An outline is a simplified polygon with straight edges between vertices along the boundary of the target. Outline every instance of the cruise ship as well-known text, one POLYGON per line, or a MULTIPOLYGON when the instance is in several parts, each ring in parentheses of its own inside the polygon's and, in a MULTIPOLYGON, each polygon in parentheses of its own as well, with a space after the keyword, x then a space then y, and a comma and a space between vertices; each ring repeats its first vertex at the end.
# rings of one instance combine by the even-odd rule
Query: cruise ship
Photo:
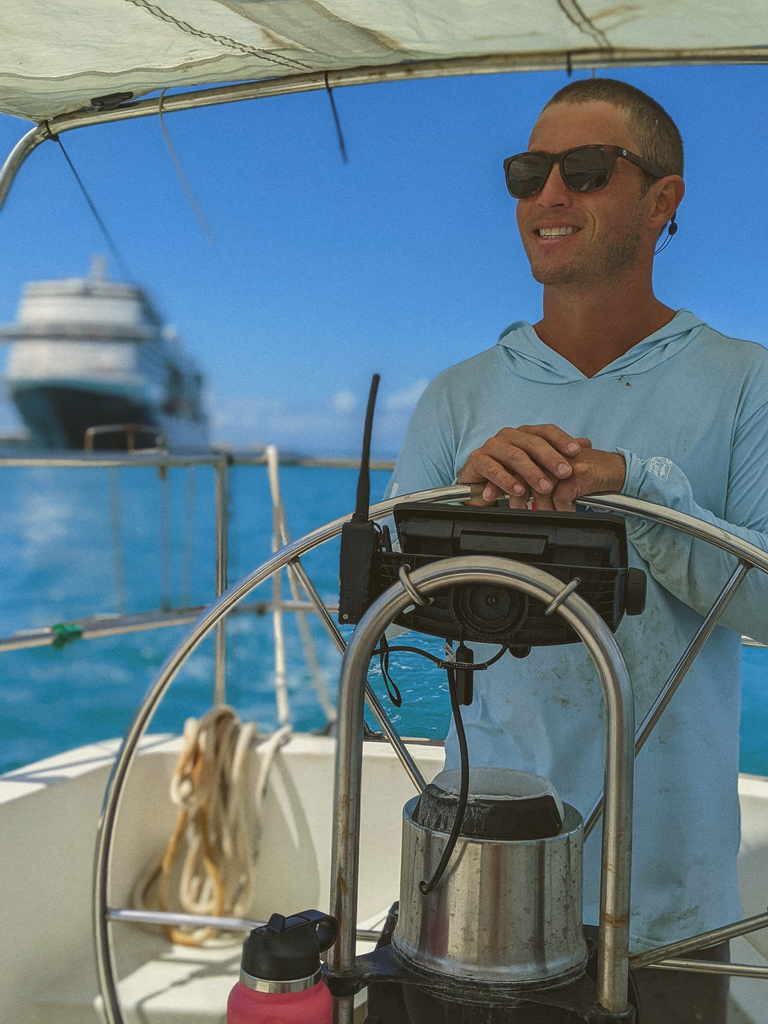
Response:
POLYGON ((198 366, 181 348, 175 329, 164 323, 144 291, 134 284, 107 280, 105 258, 95 257, 88 278, 36 281, 26 284, 18 307, 17 322, 0 327, 0 340, 11 342, 6 377, 7 390, 28 429, 32 447, 51 449, 119 449, 161 446, 173 451, 197 451, 209 448, 208 425, 203 403, 204 379, 198 366))

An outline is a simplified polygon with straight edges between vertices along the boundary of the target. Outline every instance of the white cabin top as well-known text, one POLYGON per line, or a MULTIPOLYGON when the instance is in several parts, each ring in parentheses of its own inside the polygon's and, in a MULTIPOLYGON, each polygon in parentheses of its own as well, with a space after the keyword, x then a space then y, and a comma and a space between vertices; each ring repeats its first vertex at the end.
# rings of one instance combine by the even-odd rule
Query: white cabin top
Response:
POLYGON ((106 278, 104 259, 98 256, 93 259, 90 277, 28 282, 25 286, 19 303, 16 323, 0 327, 0 338, 10 341, 41 339, 94 338, 133 341, 168 339, 173 329, 162 329, 161 318, 142 289, 130 283, 110 281, 106 278))

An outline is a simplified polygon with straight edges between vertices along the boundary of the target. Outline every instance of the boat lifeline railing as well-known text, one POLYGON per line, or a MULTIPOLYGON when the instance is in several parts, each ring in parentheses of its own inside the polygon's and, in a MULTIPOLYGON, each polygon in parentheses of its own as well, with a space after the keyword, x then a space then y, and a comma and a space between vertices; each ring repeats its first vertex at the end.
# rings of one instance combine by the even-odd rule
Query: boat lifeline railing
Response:
POLYGON ((132 454, 139 450, 166 450, 166 440, 162 434, 158 434, 155 427, 134 423, 121 423, 108 425, 92 426, 87 428, 84 435, 84 451, 89 452, 96 450, 95 441, 96 436, 107 436, 124 433, 127 452, 132 454), (135 443, 137 435, 153 438, 153 445, 144 445, 138 448, 135 443))
MULTIPOLYGON (((219 465, 226 459, 230 466, 266 466, 270 474, 273 523, 279 522, 281 543, 288 542, 285 510, 277 478, 279 465, 323 469, 359 469, 360 460, 352 457, 309 457, 281 454, 272 445, 259 453, 222 453, 198 456, 183 456, 144 451, 126 455, 108 452, 53 454, 26 454, 0 455, 0 468, 15 467, 120 467, 153 466, 161 469, 219 465)), ((170 607, 130 614, 107 613, 72 619, 51 626, 22 629, 0 638, 0 653, 49 646, 62 647, 77 639, 85 640, 192 624, 206 606, 170 607)), ((292 598, 240 604, 233 612, 260 615, 269 613, 296 612, 305 617, 310 612, 331 616, 339 610, 335 602, 324 602, 321 613, 313 602, 296 597, 295 583, 296 573, 289 571, 292 598)), ((216 523, 216 595, 223 591, 228 571, 226 544, 221 543, 227 530, 226 512, 230 499, 228 478, 221 472, 219 480, 221 491, 216 523)), ((374 460, 369 463, 372 470, 391 471, 394 467, 394 460, 374 460)), ((743 635, 742 646, 768 648, 767 644, 743 635)), ((714 626, 704 623, 700 629, 708 631, 701 639, 693 638, 698 650, 714 626)), ((597 802, 586 822, 590 831, 596 822, 597 802)), ((303 642, 306 657, 308 646, 303 642)))
MULTIPOLYGON (((41 467, 82 468, 156 467, 162 475, 170 468, 183 467, 212 466, 215 476, 215 593, 217 597, 226 590, 227 580, 228 533, 228 471, 230 456, 222 452, 170 456, 161 450, 126 454, 92 452, 57 454, 16 454, 0 457, 0 468, 41 467)), ((223 704, 226 684, 226 624, 222 621, 215 630, 215 663, 214 700, 223 704)), ((57 634, 50 642, 56 646, 58 639, 67 635, 62 629, 71 624, 61 623, 51 628, 57 634)), ((69 639, 75 638, 74 631, 69 631, 69 639)), ((1 649, 20 649, 9 645, 1 649)))
MULTIPOLYGON (((44 453, 19 451, 0 453, 0 468, 71 467, 84 468, 98 466, 154 466, 179 467, 205 465, 212 466, 225 459, 232 466, 267 466, 269 457, 266 448, 262 451, 252 453, 222 449, 210 453, 184 454, 140 450, 130 454, 109 451, 44 453)), ((278 453, 279 466, 327 469, 360 469, 360 457, 332 456, 305 456, 288 453, 278 453)), ((391 471, 395 465, 394 459, 372 459, 369 464, 371 470, 391 471)))
MULTIPOLYGON (((207 606, 200 605, 128 614, 99 614, 72 620, 52 626, 17 631, 6 637, 0 637, 0 653, 48 646, 63 647, 76 640, 87 640, 192 624, 204 611, 207 606)), ((260 617, 273 612, 274 606, 271 600, 244 602, 232 611, 231 615, 248 614, 260 617)), ((310 601, 281 598, 280 605, 283 612, 315 613, 314 605, 310 601)), ((326 603, 325 608, 331 616, 338 611, 338 603, 326 603)))
MULTIPOLYGON (((164 451, 56 453, 16 452, 0 456, 0 468, 84 468, 103 467, 113 473, 120 467, 155 467, 167 482, 167 469, 211 466, 215 474, 215 597, 226 589, 228 578, 228 511, 230 499, 229 466, 266 466, 269 478, 273 525, 273 551, 289 541, 286 515, 279 482, 279 466, 327 469, 359 469, 359 459, 343 457, 305 457, 297 455, 280 455, 275 446, 267 446, 263 451, 234 453, 222 450, 198 454, 170 454, 164 451)), ((241 613, 271 614, 273 622, 276 693, 280 725, 290 718, 287 697, 285 636, 283 626, 283 613, 295 613, 305 661, 319 702, 328 723, 335 721, 335 713, 318 660, 307 618, 308 613, 319 614, 327 632, 331 615, 337 611, 336 603, 319 602, 314 592, 304 601, 301 592, 309 593, 302 567, 298 563, 287 568, 291 598, 283 598, 279 574, 274 578, 272 601, 243 604, 236 610, 241 613)), ((48 646, 63 647, 76 640, 89 639, 192 624, 203 611, 204 607, 165 607, 140 613, 124 614, 124 599, 118 599, 119 614, 99 614, 40 627, 20 630, 0 639, 0 653, 48 646)), ((226 696, 226 623, 222 620, 215 629, 214 704, 224 703, 226 696)), ((388 471, 394 467, 393 460, 371 460, 371 469, 388 471)), ((122 595, 122 563, 117 558, 116 585, 122 595)), ((336 630, 331 634, 338 650, 340 636, 336 630)), ((376 716, 380 721, 384 713, 382 708, 376 716)))
MULTIPOLYGON (((93 467, 155 467, 166 475, 169 468, 211 465, 215 472, 216 597, 226 590, 228 575, 228 549, 229 465, 266 466, 269 473, 273 521, 273 546, 275 550, 288 540, 287 518, 283 504, 278 475, 280 464, 310 468, 358 469, 359 458, 314 458, 292 455, 280 457, 275 446, 269 446, 262 452, 235 455, 225 450, 193 456, 141 451, 130 455, 117 453, 15 454, 0 458, 0 466, 93 467)), ((270 604, 242 605, 240 611, 264 608, 273 614, 276 696, 280 726, 287 724, 289 716, 285 678, 286 653, 282 620, 284 612, 296 612, 305 656, 317 697, 330 725, 335 719, 335 709, 328 695, 306 620, 307 611, 316 613, 339 653, 343 654, 346 644, 331 617, 337 606, 323 602, 296 555, 286 566, 291 586, 291 600, 284 600, 278 583, 274 588, 270 604), (302 601, 299 588, 305 593, 307 601, 302 601)), ((163 609, 130 616, 94 617, 35 630, 24 630, 0 640, 0 652, 48 645, 63 647, 72 641, 193 623, 204 609, 163 609)), ((425 784, 415 763, 397 734, 385 710, 372 688, 368 687, 367 702, 373 715, 417 789, 421 791, 425 784)), ((226 623, 223 615, 214 626, 215 645, 214 704, 224 704, 226 693, 226 623)), ((388 460, 370 460, 370 469, 391 470, 395 464, 388 460)))

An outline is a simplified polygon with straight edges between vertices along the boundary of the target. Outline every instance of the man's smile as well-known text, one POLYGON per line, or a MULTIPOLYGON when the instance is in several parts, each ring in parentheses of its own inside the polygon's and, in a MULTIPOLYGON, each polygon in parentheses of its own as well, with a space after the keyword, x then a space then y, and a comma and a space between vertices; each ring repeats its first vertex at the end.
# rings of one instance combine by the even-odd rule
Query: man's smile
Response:
POLYGON ((581 229, 574 226, 554 226, 550 227, 541 227, 534 230, 534 234, 541 238, 546 240, 551 239, 555 239, 571 235, 579 231, 581 229))

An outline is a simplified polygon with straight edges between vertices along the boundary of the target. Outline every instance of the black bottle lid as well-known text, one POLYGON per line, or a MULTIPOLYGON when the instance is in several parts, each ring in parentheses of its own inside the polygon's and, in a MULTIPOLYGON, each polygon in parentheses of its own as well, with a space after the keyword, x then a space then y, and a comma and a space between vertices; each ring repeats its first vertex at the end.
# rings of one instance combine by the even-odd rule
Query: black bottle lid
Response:
POLYGON ((293 981, 308 977, 320 970, 320 953, 330 947, 336 939, 338 928, 335 918, 315 910, 308 910, 287 918, 274 913, 266 925, 253 929, 244 943, 241 965, 243 972, 252 978, 268 981, 293 981))

